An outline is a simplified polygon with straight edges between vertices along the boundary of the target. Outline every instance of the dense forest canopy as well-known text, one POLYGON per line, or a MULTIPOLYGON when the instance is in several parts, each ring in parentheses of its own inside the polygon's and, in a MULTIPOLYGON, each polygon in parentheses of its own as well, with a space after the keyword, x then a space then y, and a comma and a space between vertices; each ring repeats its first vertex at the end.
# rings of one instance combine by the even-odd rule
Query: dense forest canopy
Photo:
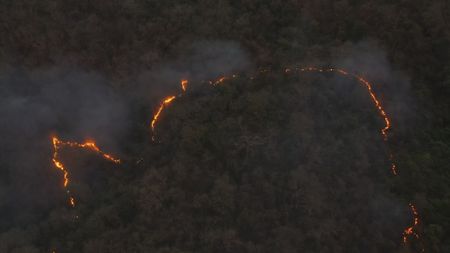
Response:
POLYGON ((417 252, 450 252, 450 212, 450 3, 446 0, 375 1, 371 0, 307 1, 292 0, 250 1, 207 0, 185 1, 132 0, 122 1, 32 1, 3 1, 0 10, 0 191, 0 252, 417 252), (286 73, 285 69, 296 66, 339 67, 369 79, 392 122, 386 143, 380 135, 384 122, 365 87, 356 80, 332 73, 286 73), (121 159, 120 165, 104 159, 94 148, 60 148, 58 157, 70 173, 70 186, 63 188, 63 174, 52 162, 52 135, 68 142, 94 140, 101 151, 121 159), (421 220, 415 230, 419 237, 402 243, 402 232, 415 220, 408 203, 414 203, 421 220), (152 137, 150 122, 163 98, 183 94, 164 108, 152 137), (207 81, 234 74, 238 75, 212 87, 207 81), (389 169, 394 158, 399 175, 393 178, 389 169), (181 79, 189 80, 188 90, 180 94, 181 79), (76 198, 76 207, 69 205, 67 190, 76 198))

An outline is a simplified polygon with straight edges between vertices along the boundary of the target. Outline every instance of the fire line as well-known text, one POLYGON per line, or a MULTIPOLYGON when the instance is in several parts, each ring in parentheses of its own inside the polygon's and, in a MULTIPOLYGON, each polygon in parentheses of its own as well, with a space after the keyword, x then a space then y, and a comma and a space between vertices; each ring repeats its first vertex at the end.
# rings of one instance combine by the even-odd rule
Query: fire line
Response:
MULTIPOLYGON (((73 142, 69 141, 62 141, 56 137, 52 137, 53 149, 53 154, 52 161, 55 167, 59 169, 63 172, 63 187, 67 190, 70 182, 70 174, 65 165, 59 160, 60 149, 64 147, 76 148, 87 149, 93 151, 101 156, 105 159, 117 164, 121 162, 120 159, 115 159, 112 155, 105 153, 101 150, 98 147, 93 141, 88 141, 84 143, 73 142)), ((75 207, 76 203, 75 197, 71 195, 70 190, 66 191, 69 196, 69 202, 70 206, 75 207)))
MULTIPOLYGON (((325 73, 323 72, 335 73, 355 80, 365 87, 368 92, 373 103, 378 113, 382 118, 384 122, 384 126, 381 128, 380 132, 384 142, 388 145, 388 133, 391 129, 391 121, 375 92, 371 83, 363 77, 359 75, 351 73, 343 69, 335 68, 327 68, 308 67, 304 68, 295 68, 295 71, 300 72, 325 73)), ((412 236, 419 239, 419 236, 416 229, 419 224, 419 215, 415 206, 410 203, 409 205, 412 211, 414 220, 412 225, 404 229, 403 236, 403 243, 408 244, 408 239, 412 236)), ((155 138, 155 128, 161 113, 165 107, 166 107, 177 97, 171 96, 164 99, 160 106, 154 115, 151 123, 152 139, 154 142, 155 138)), ((224 83, 224 81, 238 77, 239 76, 234 74, 230 76, 222 76, 214 80, 207 81, 211 85, 216 86, 224 83)), ((391 164, 390 170, 393 176, 397 176, 398 174, 397 166, 393 157, 392 152, 389 157, 391 164)), ((182 91, 186 92, 188 80, 181 80, 182 91)), ((290 67, 283 70, 286 75, 294 72, 290 67)), ((261 74, 271 72, 267 69, 264 69, 257 72, 261 74)), ((254 74, 247 79, 254 80, 254 74)), ((422 253, 424 250, 422 247, 422 253)))

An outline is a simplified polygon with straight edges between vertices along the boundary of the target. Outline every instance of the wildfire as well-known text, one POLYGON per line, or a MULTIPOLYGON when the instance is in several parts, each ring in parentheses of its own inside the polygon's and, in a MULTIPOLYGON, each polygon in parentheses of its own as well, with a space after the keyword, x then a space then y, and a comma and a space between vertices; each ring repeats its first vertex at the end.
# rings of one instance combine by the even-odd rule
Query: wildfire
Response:
MULTIPOLYGON (((68 188, 69 183, 70 181, 69 176, 69 172, 62 162, 59 159, 59 152, 61 148, 66 147, 76 148, 89 149, 95 152, 100 155, 104 158, 115 163, 120 163, 120 159, 115 159, 112 155, 105 153, 98 148, 94 141, 88 141, 84 143, 80 143, 67 141, 61 141, 56 137, 52 137, 53 149, 53 154, 52 161, 56 168, 60 169, 63 173, 63 179, 64 177, 63 184, 64 188, 68 188)), ((69 194, 69 204, 74 208, 76 204, 75 198, 70 195, 70 191, 68 189, 66 194, 69 194)))
MULTIPOLYGON (((368 92, 373 103, 379 114, 382 118, 384 122, 384 126, 380 130, 383 139, 387 144, 388 138, 388 132, 391 128, 391 122, 389 117, 372 87, 374 86, 363 77, 359 75, 350 73, 344 69, 334 68, 327 68, 308 67, 304 68, 295 68, 296 71, 303 72, 319 72, 317 73, 329 72, 336 73, 354 79, 364 86, 368 92)), ((420 236, 415 232, 415 228, 419 223, 419 215, 414 205, 410 204, 410 206, 414 216, 414 224, 404 230, 403 237, 403 242, 406 244, 410 235, 414 235, 417 239, 420 236)), ((154 134, 155 126, 163 109, 175 99, 175 95, 164 99, 159 108, 153 117, 151 124, 151 129, 153 133, 152 139, 154 140, 154 134)), ((234 74, 230 76, 222 76, 214 80, 207 81, 210 85, 216 86, 229 79, 235 78, 238 76, 234 74)), ((397 167, 392 154, 390 154, 391 168, 391 172, 394 176, 398 175, 397 167)), ((188 80, 181 80, 181 87, 184 92, 188 83, 188 80)), ((292 67, 284 69, 284 73, 289 74, 295 71, 292 67)), ((261 74, 271 72, 267 69, 264 69, 257 71, 261 74)), ((255 78, 253 74, 249 79, 252 80, 255 78)))
POLYGON ((161 104, 160 105, 156 113, 155 113, 151 122, 151 129, 153 134, 152 139, 153 141, 155 136, 154 134, 155 128, 156 123, 157 123, 160 116, 160 115, 166 106, 167 106, 177 97, 173 96, 168 96, 170 97, 165 98, 161 104))
MULTIPOLYGON (((218 85, 222 83, 227 79, 229 79, 229 77, 228 77, 222 76, 224 77, 221 77, 214 81, 209 81, 210 84, 214 86, 218 85)), ((235 75, 232 76, 235 77, 235 75)))
POLYGON ((181 81, 181 87, 183 92, 185 92, 187 90, 188 80, 184 80, 186 79, 182 80, 181 81))
MULTIPOLYGON (((378 113, 384 120, 384 125, 380 132, 385 142, 388 142, 388 132, 391 128, 391 122, 386 112, 372 87, 372 84, 360 75, 350 73, 344 69, 334 68, 327 68, 308 67, 304 68, 295 68, 296 71, 305 72, 316 72, 320 73, 327 72, 331 72, 346 76, 356 80, 365 87, 369 94, 373 103, 377 109, 378 113)), ((55 166, 63 172, 64 182, 63 181, 64 188, 67 188, 70 181, 68 171, 64 165, 58 158, 60 149, 65 146, 75 148, 82 148, 89 149, 101 155, 102 157, 115 163, 120 163, 120 160, 100 150, 92 140, 81 144, 76 142, 65 142, 61 141, 56 137, 52 137, 54 151, 52 160, 55 166)), ((419 235, 416 231, 416 227, 420 224, 418 211, 414 205, 410 203, 409 205, 413 215, 413 224, 403 230, 403 243, 408 244, 408 239, 412 236, 418 239, 419 235)), ((175 100, 176 96, 169 96, 163 100, 153 116, 150 126, 152 133, 152 140, 155 141, 155 128, 158 121, 163 110, 175 100)), ((230 76, 222 76, 214 80, 208 81, 209 84, 216 86, 229 79, 235 78, 238 76, 234 74, 230 76)), ((398 176, 397 167, 392 155, 390 153, 391 171, 394 176, 398 176)), ((189 81, 184 78, 181 82, 181 86, 182 92, 186 92, 189 81)), ((75 198, 73 196, 69 196, 69 204, 74 208, 76 204, 75 198)), ((284 73, 289 74, 295 71, 293 70, 295 69, 289 68, 284 69, 284 73)), ((262 74, 270 72, 271 71, 267 69, 256 71, 262 74)), ((252 80, 256 77, 254 75, 247 78, 252 80)), ((181 97, 183 93, 177 95, 181 97)), ((66 192, 70 195, 70 190, 66 192)))
MULTIPOLYGON (((394 159, 392 153, 390 155, 391 167, 391 171, 394 176, 397 176, 398 175, 397 171, 397 167, 394 161, 394 159)), ((385 141, 387 140, 385 139, 384 139, 385 141)))
MULTIPOLYGON (((361 76, 355 74, 351 74, 345 70, 341 69, 333 68, 324 69, 313 67, 306 68, 301 68, 300 71, 305 72, 335 72, 340 74, 344 76, 350 76, 357 80, 366 87, 367 91, 368 91, 372 101, 385 122, 385 127, 381 128, 381 133, 385 141, 386 141, 388 137, 387 133, 391 126, 390 120, 380 101, 377 97, 375 93, 372 88, 372 84, 361 76)), ((285 72, 288 73, 290 72, 290 69, 286 69, 285 72)), ((395 165, 393 167, 395 170, 395 165)))
MULTIPOLYGON (((326 69, 321 69, 313 67, 299 69, 303 72, 305 71, 314 72, 335 72, 345 76, 350 76, 357 80, 366 87, 367 91, 368 91, 372 101, 378 111, 379 115, 384 119, 385 125, 381 130, 381 135, 386 143, 388 139, 388 132, 391 128, 391 122, 379 99, 377 97, 372 87, 372 84, 361 76, 355 74, 351 74, 345 70, 332 68, 326 69)), ((412 211, 413 215, 414 221, 412 226, 406 228, 403 233, 403 242, 405 245, 408 241, 408 238, 412 235, 418 239, 419 239, 419 236, 415 229, 419 224, 419 215, 417 210, 415 206, 410 203, 409 205, 412 211)), ((390 154, 391 166, 391 171, 394 176, 398 175, 396 163, 394 161, 393 156, 394 155, 390 154)), ((286 69, 286 73, 290 72, 290 70, 286 69)), ((422 248, 422 252, 425 250, 422 248)))
MULTIPOLYGON (((406 244, 410 236, 413 236, 418 239, 420 238, 419 234, 415 231, 417 226, 419 225, 419 216, 418 212, 416 208, 413 204, 410 203, 409 205, 411 209, 413 216, 413 224, 405 229, 403 233, 403 242, 406 244)), ((423 247, 422 249, 422 253, 424 251, 423 247)))
POLYGON ((69 202, 72 207, 75 207, 76 203, 75 205, 75 201, 74 197, 69 197, 69 202))

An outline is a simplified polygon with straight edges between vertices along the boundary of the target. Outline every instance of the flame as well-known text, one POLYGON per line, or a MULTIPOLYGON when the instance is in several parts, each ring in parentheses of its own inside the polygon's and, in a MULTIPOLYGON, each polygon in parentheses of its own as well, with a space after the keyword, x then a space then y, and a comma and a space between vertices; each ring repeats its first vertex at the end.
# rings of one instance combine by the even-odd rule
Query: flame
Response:
MULTIPOLYGON (((346 70, 337 68, 324 68, 310 67, 300 68, 296 67, 295 70, 302 72, 316 72, 320 73, 327 72, 332 72, 354 79, 364 86, 368 92, 372 101, 380 116, 382 117, 384 124, 380 131, 383 140, 387 143, 388 139, 388 133, 391 128, 391 121, 383 106, 372 87, 374 86, 363 77, 359 75, 350 73, 346 70)), ((415 233, 415 228, 419 223, 419 216, 417 210, 413 204, 409 204, 413 213, 414 221, 413 225, 405 229, 403 235, 403 241, 405 245, 412 234, 415 238, 420 238, 416 231, 415 233)), ((154 140, 154 134, 155 126, 162 111, 169 103, 175 99, 175 95, 164 99, 154 116, 151 125, 151 129, 153 133, 152 139, 154 140)), ((207 81, 210 85, 216 86, 229 79, 236 78, 236 74, 229 76, 222 76, 214 80, 207 81)), ((392 154, 390 154, 391 168, 391 172, 394 176, 398 175, 397 167, 392 154)), ((182 80, 181 83, 182 90, 185 91, 189 80, 182 80)), ((284 68, 284 73, 288 74, 293 72, 293 68, 284 68)), ((270 69, 262 69, 258 71, 261 74, 270 72, 270 69)), ((256 77, 252 74, 248 79, 252 80, 256 77)))
MULTIPOLYGON (((391 167, 391 171, 394 176, 397 176, 398 175, 397 171, 397 167, 394 161, 394 159, 392 153, 390 155, 391 167)), ((384 139, 385 141, 387 140, 385 139, 384 139)))
MULTIPOLYGON (((155 128, 160 116, 162 112, 176 97, 177 96, 170 96, 165 98, 158 108, 152 119, 150 126, 152 134, 152 140, 155 141, 155 128)), ((213 81, 209 81, 210 84, 215 86, 222 83, 227 79, 229 79, 229 77, 222 76, 217 79, 217 80, 213 81)), ((187 91, 187 86, 189 82, 187 79, 182 79, 181 82, 181 87, 183 92, 187 91)), ((232 78, 238 77, 237 76, 237 75, 233 73, 232 78)), ((182 94, 177 95, 182 97, 182 94)))
MULTIPOLYGON (((372 84, 363 77, 356 74, 352 74, 343 69, 335 68, 322 68, 312 67, 300 68, 296 67, 295 70, 302 72, 333 72, 344 76, 348 76, 356 80, 366 88, 379 114, 383 119, 385 124, 381 131, 381 135, 386 143, 388 140, 388 132, 391 128, 391 122, 387 114, 372 87, 372 84)), ((55 166, 63 172, 64 177, 63 188, 67 188, 70 181, 69 178, 69 173, 63 164, 63 163, 58 160, 59 149, 64 146, 90 149, 101 155, 106 159, 116 163, 120 163, 120 159, 116 159, 112 156, 101 151, 92 140, 81 144, 74 142, 63 142, 54 136, 52 139, 54 148, 54 151, 52 160, 55 166)), ((408 244, 408 239, 412 236, 418 239, 420 238, 416 228, 420 223, 418 211, 414 205, 410 203, 409 205, 413 215, 413 224, 403 230, 403 243, 408 244)), ((151 122, 152 140, 154 140, 155 127, 163 110, 177 97, 175 96, 169 96, 163 100, 153 117, 151 122)), ((219 77, 218 79, 209 81, 209 84, 215 86, 221 84, 228 79, 235 78, 239 75, 234 74, 229 77, 225 76, 219 77)), ((398 175, 396 163, 394 161, 392 154, 390 154, 391 167, 391 171, 394 176, 398 175)), ((186 91, 189 82, 184 78, 181 82, 182 93, 186 91)), ((75 198, 71 195, 69 198, 69 202, 72 207, 75 207, 75 198)), ((288 74, 294 71, 290 68, 285 68, 284 73, 288 74)), ((262 69, 258 72, 262 74, 270 72, 271 71, 267 69, 262 69)), ((253 75, 247 78, 252 80, 256 77, 253 75)), ((424 252, 424 248, 422 246, 422 252, 424 252)), ((70 194, 69 189, 66 193, 70 194)))
MULTIPOLYGON (((223 76, 221 78, 220 76, 217 80, 213 81, 209 81, 210 84, 214 86, 218 85, 222 83, 226 80, 230 78, 229 77, 223 76)), ((233 75, 233 77, 236 77, 236 75, 233 75)))
POLYGON ((75 205, 75 201, 74 197, 70 196, 72 197, 69 197, 69 202, 72 207, 75 207, 76 203, 75 205))
MULTIPOLYGON (((68 188, 70 181, 69 172, 62 162, 59 159, 59 152, 62 147, 89 149, 95 152, 100 155, 105 159, 113 162, 117 164, 120 163, 120 159, 115 159, 112 155, 105 153, 98 148, 94 141, 88 141, 84 143, 80 143, 67 141, 62 141, 56 137, 52 137, 53 149, 53 154, 52 161, 55 167, 59 169, 63 172, 63 184, 64 188, 68 188)), ((69 194, 69 204, 74 208, 76 204, 75 198, 70 195, 70 191, 68 189, 66 194, 69 194)))
MULTIPOLYGON (((371 99, 375 106, 378 111, 379 115, 384 119, 385 125, 381 130, 381 134, 385 142, 389 141, 388 140, 388 132, 391 128, 391 122, 386 112, 377 96, 372 87, 372 84, 361 76, 355 74, 351 74, 345 70, 332 68, 326 69, 321 69, 313 67, 299 69, 302 71, 317 72, 335 72, 340 74, 344 76, 350 76, 354 78, 364 85, 369 93, 371 99)), ((419 240, 419 236, 415 229, 419 224, 419 215, 417 210, 415 206, 410 203, 409 205, 412 211, 414 220, 413 225, 406 228, 403 233, 403 242, 405 245, 408 241, 408 238, 412 235, 419 240)), ((391 171, 394 176, 398 175, 397 167, 392 154, 390 154, 391 166, 391 171)), ((286 68, 286 73, 290 72, 286 68)), ((422 246, 422 252, 424 252, 424 248, 422 246)))
MULTIPOLYGON (((351 76, 365 86, 370 95, 371 99, 379 113, 385 122, 385 126, 381 129, 381 133, 385 142, 388 137, 387 133, 391 126, 390 120, 380 101, 377 97, 374 91, 373 92, 372 84, 361 76, 355 74, 351 74, 345 70, 342 69, 332 68, 323 69, 314 67, 309 67, 305 68, 301 68, 300 71, 305 72, 335 72, 344 76, 351 76)), ((290 72, 290 68, 285 70, 286 73, 290 72)))
POLYGON ((187 90, 188 80, 184 80, 186 79, 182 80, 181 81, 181 87, 183 92, 185 92, 187 90))
POLYGON ((387 140, 387 132, 390 128, 391 126, 390 121, 386 113, 377 97, 372 88, 372 86, 368 81, 361 77, 355 75, 356 78, 367 87, 367 89, 374 103, 380 114, 383 118, 385 122, 385 126, 382 130, 381 128, 381 133, 384 139, 387 140))
POLYGON ((419 216, 416 207, 412 204, 410 203, 409 205, 411 209, 413 216, 413 224, 405 229, 403 235, 403 242, 406 243, 409 236, 412 235, 416 237, 417 238, 419 238, 419 235, 414 231, 416 226, 419 224, 419 216))
POLYGON ((396 167, 396 165, 397 164, 393 163, 391 165, 391 171, 394 176, 397 176, 398 175, 396 167))
POLYGON ((169 105, 176 97, 174 96, 170 96, 166 98, 165 98, 161 104, 160 105, 156 113, 155 113, 151 122, 151 129, 153 134, 152 136, 152 140, 154 140, 155 134, 154 136, 155 128, 155 127, 161 114, 165 107, 169 105))

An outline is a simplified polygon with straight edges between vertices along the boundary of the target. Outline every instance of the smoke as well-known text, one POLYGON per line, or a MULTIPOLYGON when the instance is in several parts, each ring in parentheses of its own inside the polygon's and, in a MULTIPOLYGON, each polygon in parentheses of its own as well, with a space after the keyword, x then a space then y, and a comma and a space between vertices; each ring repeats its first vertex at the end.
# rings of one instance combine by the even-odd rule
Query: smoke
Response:
POLYGON ((403 72, 397 69, 391 64, 386 52, 375 40, 365 40, 355 43, 347 42, 332 51, 332 65, 349 70, 351 73, 355 73, 365 77, 374 84, 374 88, 381 100, 389 116, 392 118, 395 130, 401 132, 407 130, 417 120, 414 116, 417 109, 415 105, 411 91, 411 87, 410 78, 403 72))
POLYGON ((121 142, 133 129, 138 123, 149 122, 154 105, 158 104, 163 96, 179 91, 180 78, 187 78, 194 80, 204 80, 247 68, 250 64, 246 55, 239 45, 233 42, 203 41, 191 45, 178 57, 146 71, 137 77, 135 83, 129 82, 121 89, 114 89, 111 80, 97 74, 66 67, 57 67, 42 69, 12 68, 0 70, 0 138, 2 142, 0 150, 0 213, 3 217, 0 222, 0 232, 12 226, 24 226, 40 220, 53 208, 65 200, 61 184, 62 174, 51 164, 52 150, 50 137, 57 134, 62 140, 83 142, 87 139, 94 139, 103 151, 114 154, 119 157, 122 149, 121 142), (147 108, 146 115, 135 115, 136 106, 147 108))
POLYGON ((0 138, 2 142, 0 149, 0 172, 1 176, 0 185, 1 196, 0 205, 3 219, 0 228, 3 229, 11 224, 26 224, 37 219, 61 199, 61 175, 51 164, 52 147, 50 137, 55 134, 66 140, 83 141, 89 138, 94 138, 100 147, 113 152, 119 152, 118 140, 122 138, 130 124, 126 101, 113 90, 106 79, 96 75, 78 71, 53 68, 55 69, 37 69, 33 70, 19 69, 3 71, 0 83, 0 138))
POLYGON ((187 71, 190 77, 194 79, 198 79, 202 80, 214 78, 221 75, 228 75, 236 71, 241 71, 250 68, 250 62, 246 53, 237 43, 231 42, 209 41, 203 41, 193 44, 191 47, 179 61, 181 66, 188 66, 187 71))
MULTIPOLYGON (((348 42, 337 48, 332 50, 331 65, 348 70, 350 72, 364 77, 372 83, 372 87, 377 95, 391 122, 392 127, 388 132, 389 139, 386 145, 391 145, 391 141, 402 137, 406 132, 411 131, 418 122, 416 115, 418 110, 412 92, 410 78, 403 72, 395 67, 391 62, 386 51, 375 40, 366 40, 355 43, 348 42)), ((398 233, 399 229, 406 226, 411 222, 411 213, 407 204, 392 194, 385 188, 387 184, 382 184, 376 189, 377 195, 372 197, 369 202, 373 215, 379 223, 378 227, 381 223, 392 234, 398 233)), ((342 80, 335 79, 334 84, 338 85, 339 95, 352 102, 361 105, 370 101, 365 88, 359 89, 358 94, 344 94, 349 91, 348 84, 343 84, 342 80)), ((399 167, 399 177, 405 176, 407 168, 399 167)), ((386 147, 387 150, 393 147, 386 147)), ((396 157, 394 152, 394 162, 396 157)))
POLYGON ((169 94, 176 94, 180 89, 180 79, 188 79, 193 83, 215 79, 221 76, 228 75, 232 73, 249 70, 252 65, 248 55, 239 44, 231 41, 209 41, 205 40, 196 42, 186 47, 185 51, 179 52, 175 58, 168 61, 147 71, 143 71, 141 75, 137 78, 137 88, 134 95, 144 96, 146 100, 152 100, 166 96, 169 94), (148 92, 149 88, 152 92, 148 92))
MULTIPOLYGON (((180 80, 185 78, 194 81, 208 80, 240 71, 248 71, 253 66, 245 52, 237 43, 218 41, 201 41, 188 46, 187 49, 165 63, 143 72, 121 90, 112 89, 111 81, 106 78, 95 74, 61 68, 45 69, 19 69, 3 71, 0 81, 0 136, 2 143, 0 150, 0 213, 3 218, 0 224, 0 230, 5 230, 13 225, 21 227, 40 220, 65 197, 62 193, 61 176, 51 163, 51 148, 50 135, 57 134, 64 140, 82 141, 87 138, 94 138, 104 152, 120 154, 121 148, 120 142, 138 122, 149 122, 151 114, 135 116, 132 108, 138 100, 138 107, 143 106, 149 111, 167 95, 174 95, 180 92, 180 80)), ((410 111, 409 105, 409 82, 406 77, 392 68, 383 50, 372 42, 368 41, 355 44, 348 43, 335 51, 331 65, 345 68, 355 73, 360 73, 376 83, 377 94, 386 94, 382 98, 389 114, 396 118, 410 111)), ((379 197, 369 202, 373 216, 381 220, 375 225, 380 226, 386 224, 402 222, 399 214, 405 208, 392 197, 387 190, 378 190, 378 183, 375 187, 379 197)))

